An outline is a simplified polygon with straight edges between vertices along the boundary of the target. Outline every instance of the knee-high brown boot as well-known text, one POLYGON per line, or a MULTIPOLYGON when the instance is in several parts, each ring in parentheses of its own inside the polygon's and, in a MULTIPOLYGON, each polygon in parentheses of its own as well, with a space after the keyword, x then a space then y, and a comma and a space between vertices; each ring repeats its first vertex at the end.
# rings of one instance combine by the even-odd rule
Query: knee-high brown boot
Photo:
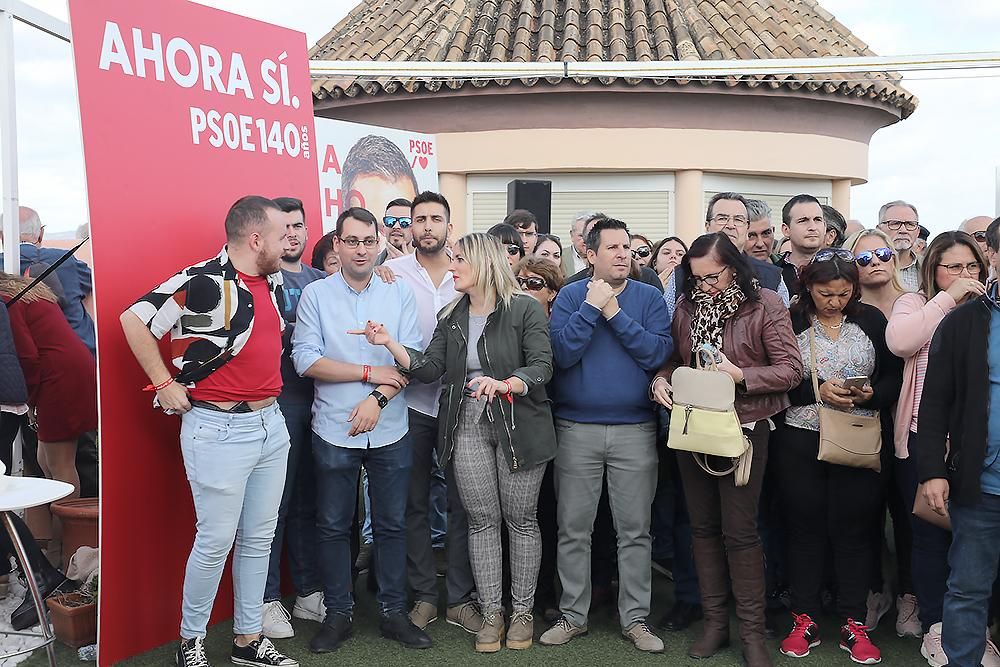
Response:
POLYGON ((736 600, 736 611, 740 624, 740 634, 744 659, 748 667, 772 667, 772 663, 765 641, 765 617, 766 595, 763 549, 758 545, 751 548, 728 552, 728 559, 734 596, 736 600))
POLYGON ((689 647, 689 656, 693 658, 710 658, 729 644, 729 616, 728 607, 729 579, 723 542, 721 536, 708 538, 692 537, 692 543, 694 559, 699 581, 704 622, 701 637, 689 647))

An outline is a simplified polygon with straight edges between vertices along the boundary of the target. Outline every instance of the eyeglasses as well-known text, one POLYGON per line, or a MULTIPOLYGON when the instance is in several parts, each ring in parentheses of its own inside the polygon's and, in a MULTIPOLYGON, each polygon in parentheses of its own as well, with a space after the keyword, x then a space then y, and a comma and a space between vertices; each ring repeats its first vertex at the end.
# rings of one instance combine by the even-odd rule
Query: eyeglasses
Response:
POLYGON ((841 248, 830 248, 828 249, 822 249, 816 253, 811 261, 816 262, 830 261, 836 258, 850 262, 854 262, 855 258, 854 254, 849 250, 841 248))
POLYGON ((889 229, 893 231, 897 231, 904 226, 907 231, 915 231, 918 227, 918 222, 914 221, 887 220, 882 223, 884 225, 889 229))
POLYGON ((873 258, 877 258, 880 262, 885 263, 889 262, 892 258, 894 254, 893 250, 886 247, 882 247, 874 250, 861 252, 855 256, 855 260, 859 266, 866 267, 872 262, 873 258))
POLYGON ((376 247, 378 243, 378 238, 370 237, 364 239, 360 239, 353 237, 343 238, 338 236, 339 240, 350 248, 357 248, 361 243, 367 248, 372 248, 376 247))
POLYGON ((521 247, 515 244, 511 244, 506 246, 506 250, 508 255, 512 256, 516 256, 521 255, 523 251, 521 247))
POLYGON ((986 231, 978 231, 971 234, 976 241, 984 244, 987 240, 987 235, 986 231))
POLYGON ((410 227, 412 223, 411 217, 384 216, 383 221, 384 225, 389 228, 393 227, 398 223, 401 229, 405 229, 410 227))
POLYGON ((517 277, 517 281, 521 288, 531 291, 539 291, 546 287, 547 285, 544 279, 537 277, 522 277, 517 277))
POLYGON ((713 285, 717 284, 722 276, 728 268, 728 267, 716 273, 703 276, 692 275, 691 278, 696 285, 704 284, 713 285))
POLYGON ((963 271, 967 271, 971 277, 979 274, 982 268, 981 264, 978 262, 967 263, 967 264, 962 263, 946 264, 938 264, 938 266, 943 267, 949 274, 954 276, 961 275, 963 271))
POLYGON ((725 214, 716 214, 711 220, 718 224, 726 225, 732 222, 733 225, 738 226, 748 225, 748 221, 747 217, 738 215, 734 216, 730 216, 725 214))
POLYGON ((633 258, 644 258, 649 257, 652 251, 650 247, 644 245, 639 247, 631 250, 633 258))

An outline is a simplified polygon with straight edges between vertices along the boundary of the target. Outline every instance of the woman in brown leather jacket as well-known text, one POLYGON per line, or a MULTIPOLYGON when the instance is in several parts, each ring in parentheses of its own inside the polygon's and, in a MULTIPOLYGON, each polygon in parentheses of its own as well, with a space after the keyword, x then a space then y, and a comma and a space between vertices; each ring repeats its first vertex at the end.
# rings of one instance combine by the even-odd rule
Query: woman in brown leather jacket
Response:
POLYGON ((776 292, 760 288, 744 256, 724 234, 709 234, 696 239, 681 263, 687 280, 672 323, 675 353, 654 379, 650 389, 655 400, 668 408, 672 407, 670 382, 675 368, 692 364, 694 352, 707 344, 722 352, 718 368, 732 376, 737 385, 735 408, 753 447, 750 481, 746 486, 736 487, 732 474, 715 478, 701 469, 692 457, 679 452, 678 462, 691 518, 694 556, 701 592, 704 620, 703 635, 689 647, 690 657, 709 658, 729 643, 728 594, 731 586, 736 602, 744 658, 750 667, 769 667, 772 663, 765 645, 765 585, 763 553, 757 529, 758 502, 767 458, 767 445, 772 425, 771 418, 789 406, 787 391, 801 383, 803 368, 788 312, 776 292))

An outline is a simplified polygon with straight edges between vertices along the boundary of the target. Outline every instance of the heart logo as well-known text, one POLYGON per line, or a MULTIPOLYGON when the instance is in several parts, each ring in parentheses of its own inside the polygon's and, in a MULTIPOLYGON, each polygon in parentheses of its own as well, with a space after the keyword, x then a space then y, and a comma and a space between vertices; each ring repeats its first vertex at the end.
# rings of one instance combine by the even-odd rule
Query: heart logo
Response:
POLYGON ((421 156, 418 159, 419 164, 422 169, 426 169, 428 165, 429 161, 427 157, 421 156))

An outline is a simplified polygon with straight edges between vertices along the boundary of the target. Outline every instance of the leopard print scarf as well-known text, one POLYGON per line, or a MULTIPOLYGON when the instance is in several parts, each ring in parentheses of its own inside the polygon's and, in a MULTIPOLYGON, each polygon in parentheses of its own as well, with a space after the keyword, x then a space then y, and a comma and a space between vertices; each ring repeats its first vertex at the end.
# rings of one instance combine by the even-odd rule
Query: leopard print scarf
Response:
MULTIPOLYGON (((708 344, 721 351, 723 346, 723 332, 725 323, 734 315, 747 298, 738 283, 734 280, 723 292, 715 295, 710 295, 698 289, 694 289, 693 298, 695 306, 695 312, 691 322, 692 359, 703 344, 708 344)), ((753 286, 757 287, 756 279, 753 286)))

